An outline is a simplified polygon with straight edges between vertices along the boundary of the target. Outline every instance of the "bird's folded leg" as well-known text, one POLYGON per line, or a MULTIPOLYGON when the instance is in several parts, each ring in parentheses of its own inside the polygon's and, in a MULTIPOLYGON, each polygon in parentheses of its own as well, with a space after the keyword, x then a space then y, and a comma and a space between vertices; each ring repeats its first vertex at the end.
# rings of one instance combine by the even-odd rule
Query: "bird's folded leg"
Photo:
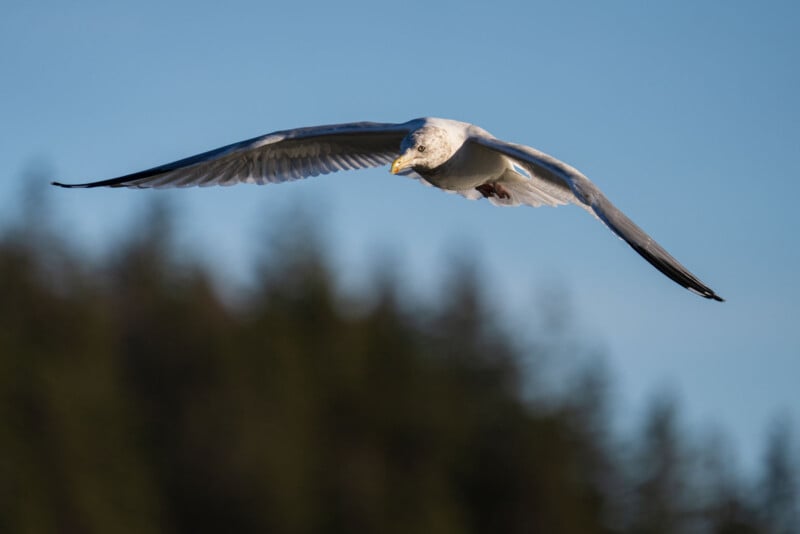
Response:
POLYGON ((476 187, 476 190, 482 194, 484 198, 488 198, 494 194, 494 188, 492 184, 487 183, 476 187))
POLYGON ((486 198, 493 196, 502 199, 509 199, 510 195, 508 191, 499 183, 486 183, 476 187, 476 190, 482 194, 486 198))
POLYGON ((498 198, 503 199, 510 199, 510 194, 500 183, 496 183, 498 184, 495 184, 495 193, 498 198))

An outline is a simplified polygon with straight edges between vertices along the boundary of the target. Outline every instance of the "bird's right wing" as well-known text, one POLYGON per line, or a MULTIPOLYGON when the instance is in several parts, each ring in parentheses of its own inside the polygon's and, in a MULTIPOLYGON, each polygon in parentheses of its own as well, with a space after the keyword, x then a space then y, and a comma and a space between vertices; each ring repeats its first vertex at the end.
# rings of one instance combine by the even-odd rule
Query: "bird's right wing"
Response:
POLYGON ((287 181, 339 171, 381 166, 390 163, 398 154, 402 139, 417 126, 418 120, 399 124, 362 122, 310 127, 279 131, 229 145, 167 164, 115 178, 100 181, 76 184, 53 183, 63 187, 131 187, 135 188, 228 185, 239 183, 263 184, 287 181))

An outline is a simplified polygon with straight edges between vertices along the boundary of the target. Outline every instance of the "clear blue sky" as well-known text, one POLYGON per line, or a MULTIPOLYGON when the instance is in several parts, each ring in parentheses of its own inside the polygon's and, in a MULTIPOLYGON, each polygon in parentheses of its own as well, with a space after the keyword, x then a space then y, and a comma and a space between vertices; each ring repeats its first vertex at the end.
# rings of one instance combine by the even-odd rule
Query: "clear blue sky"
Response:
POLYGON ((553 283, 567 288, 579 330, 598 340, 608 355, 624 417, 635 416, 653 391, 666 385, 678 394, 691 427, 721 426, 736 439, 740 461, 750 463, 760 454, 762 436, 776 413, 788 414, 800 426, 800 253, 796 205, 800 192, 800 15, 797 2, 496 2, 490 3, 266 2, 27 2, 7 0, 0 21, 0 212, 12 213, 20 176, 32 161, 47 160, 62 181, 96 180, 134 171, 277 129, 358 120, 398 122, 429 114, 473 122, 506 139, 535 146, 580 168, 621 208, 729 302, 721 304, 700 299, 667 280, 579 208, 502 209, 448 195, 378 169, 276 186, 167 191, 97 190, 50 190, 47 208, 90 249, 107 250, 155 196, 169 199, 180 208, 178 220, 188 246, 200 253, 218 272, 239 276, 261 247, 258 226, 278 224, 275 214, 297 205, 316 212, 345 280, 354 285, 371 267, 372 248, 394 251, 413 290, 423 294, 447 274, 447 258, 457 242, 481 258, 489 290, 524 332, 539 288, 553 283))

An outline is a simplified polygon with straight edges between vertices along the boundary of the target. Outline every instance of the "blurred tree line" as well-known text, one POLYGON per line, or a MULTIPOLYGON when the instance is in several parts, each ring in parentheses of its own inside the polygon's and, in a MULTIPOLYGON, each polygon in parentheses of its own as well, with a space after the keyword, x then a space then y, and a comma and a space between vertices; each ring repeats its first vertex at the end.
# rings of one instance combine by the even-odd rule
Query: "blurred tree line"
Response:
POLYGON ((635 436, 616 436, 608 412, 608 380, 600 367, 589 366, 556 395, 531 395, 526 362, 546 360, 546 346, 521 347, 497 322, 476 288, 476 273, 467 264, 455 267, 437 307, 401 299, 391 277, 377 277, 374 292, 356 303, 344 298, 313 232, 297 228, 275 242, 259 268, 258 282, 243 303, 227 305, 197 262, 173 257, 168 213, 157 208, 110 259, 94 263, 66 245, 60 234, 38 220, 40 199, 32 198, 20 219, 0 235, 0 533, 238 532, 523 533, 799 533, 797 448, 787 425, 777 425, 767 439, 762 471, 755 480, 736 471, 721 433, 698 441, 683 429, 674 400, 656 397, 635 436))

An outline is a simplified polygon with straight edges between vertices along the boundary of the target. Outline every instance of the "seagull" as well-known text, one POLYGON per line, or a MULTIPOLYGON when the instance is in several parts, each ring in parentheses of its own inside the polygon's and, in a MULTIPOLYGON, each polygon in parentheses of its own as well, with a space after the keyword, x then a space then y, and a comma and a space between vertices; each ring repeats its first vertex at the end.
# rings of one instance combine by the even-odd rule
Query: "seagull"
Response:
POLYGON ((398 124, 390 123, 359 122, 309 127, 278 131, 229 145, 173 162, 112 179, 76 184, 53 182, 56 186, 71 188, 116 187, 149 188, 278 183, 340 171, 377 167, 390 164, 391 173, 413 177, 426 184, 473 199, 485 198, 494 205, 505 206, 527 205, 532 207, 575 204, 593 215, 657 269, 681 286, 705 298, 720 301, 724 300, 703 283, 606 198, 597 186, 575 168, 531 147, 504 141, 473 124, 447 119, 425 117, 398 124))

